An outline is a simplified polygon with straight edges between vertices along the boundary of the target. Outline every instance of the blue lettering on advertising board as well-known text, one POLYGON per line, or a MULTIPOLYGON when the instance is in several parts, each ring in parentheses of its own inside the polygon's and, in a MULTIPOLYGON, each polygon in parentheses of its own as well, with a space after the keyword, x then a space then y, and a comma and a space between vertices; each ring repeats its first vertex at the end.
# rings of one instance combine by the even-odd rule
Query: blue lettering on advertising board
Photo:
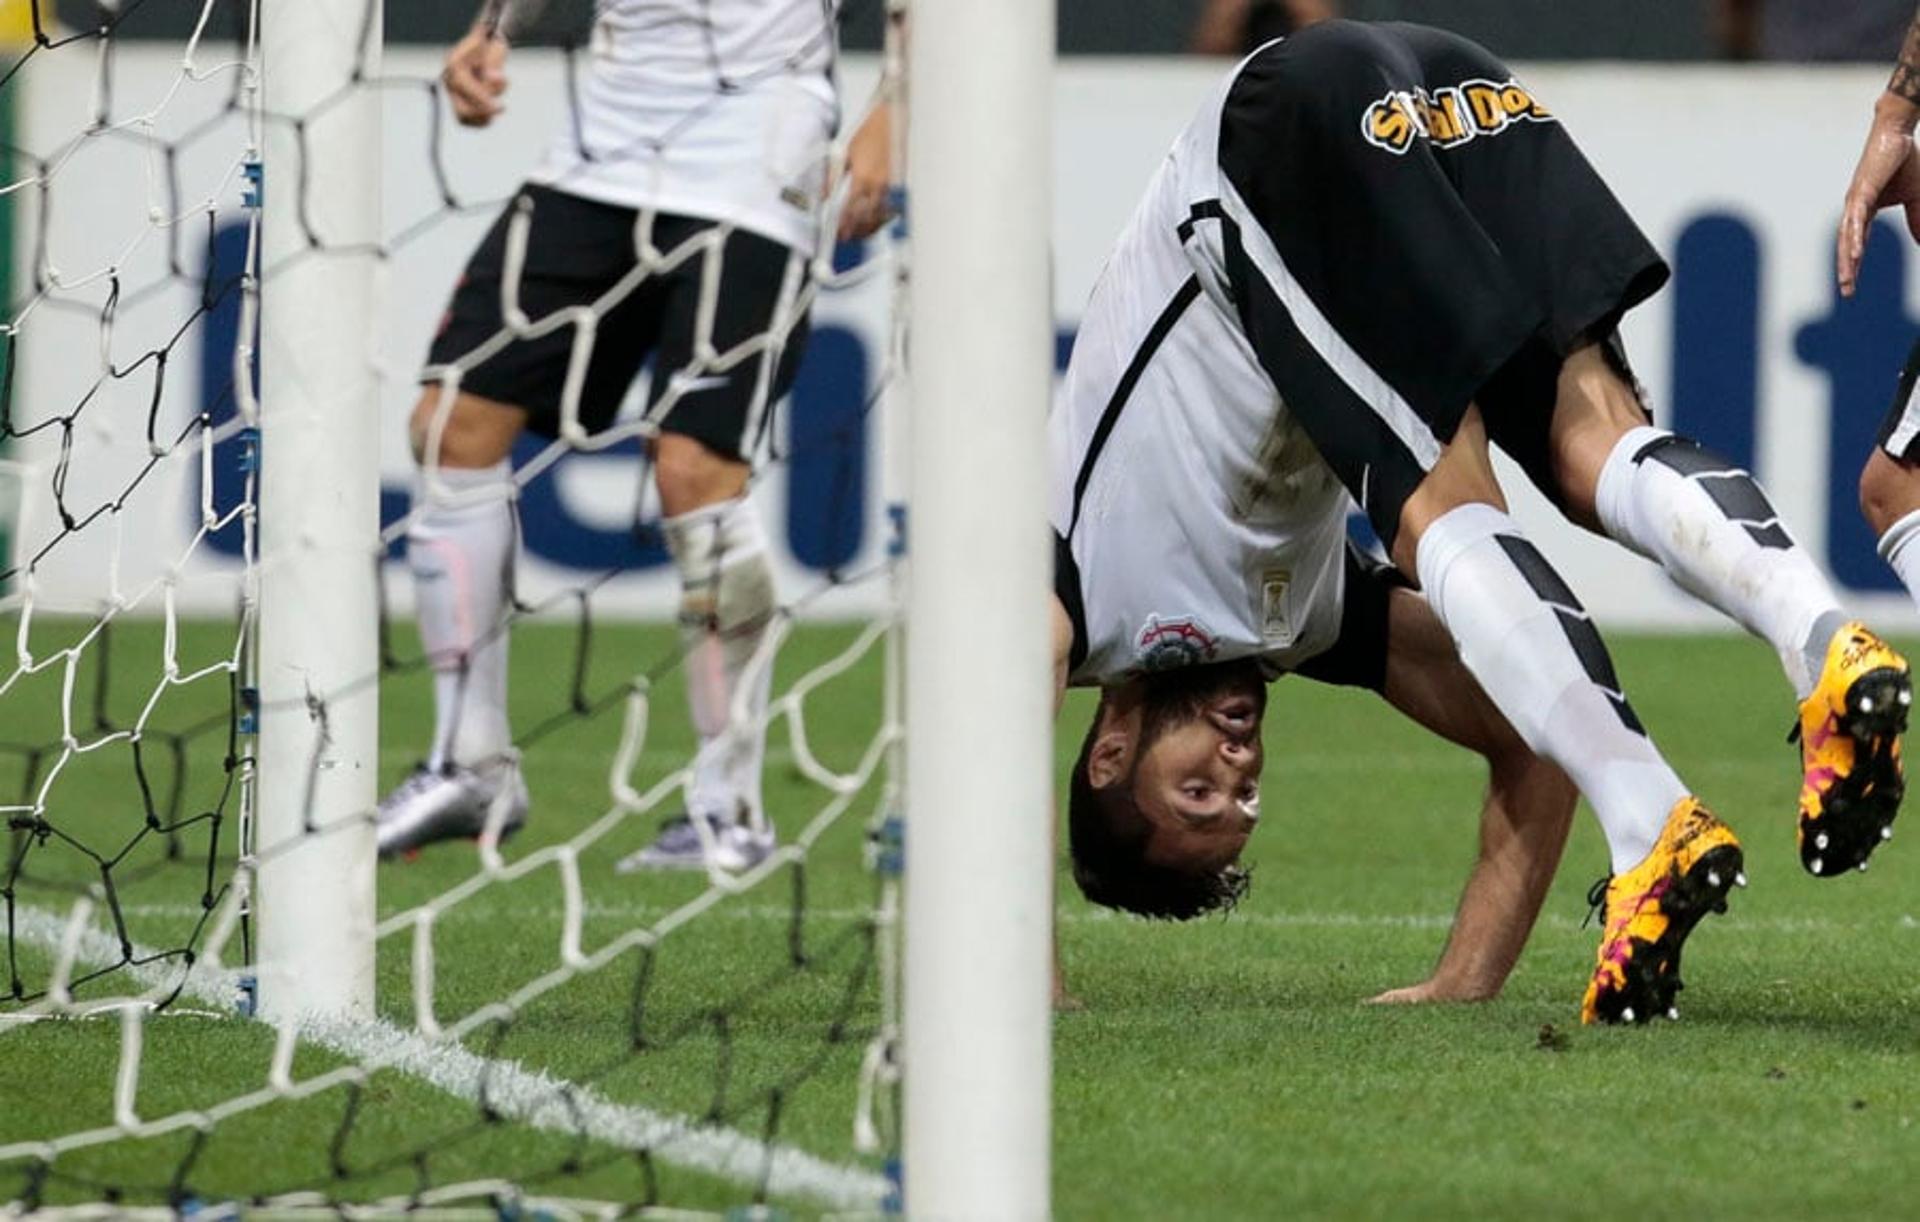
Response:
MULTIPOLYGON (((1825 560, 1842 584, 1858 590, 1897 590, 1897 581, 1876 555, 1874 537, 1856 509, 1855 488, 1907 350, 1920 326, 1906 311, 1906 239, 1883 221, 1874 227, 1855 298, 1832 297, 1823 316, 1807 320, 1794 333, 1794 356, 1827 378, 1827 401, 1786 405, 1786 410, 1825 411, 1832 421, 1831 442, 1824 459, 1830 504, 1825 560)), ((1671 424, 1750 469, 1757 469, 1765 251, 1753 226, 1735 214, 1704 213, 1683 227, 1674 249, 1671 424)), ((825 324, 814 331, 786 412, 781 455, 787 466, 786 546, 801 565, 829 573, 852 561, 868 543, 873 354, 853 330, 825 324)), ((553 564, 584 571, 651 568, 667 562, 655 529, 607 529, 582 520, 550 471, 523 489, 520 505, 524 543, 530 552, 553 564)), ((239 315, 238 291, 224 294, 205 318, 201 341, 202 401, 217 427, 232 418, 231 369, 239 315)), ((238 439, 230 439, 215 451, 213 498, 218 510, 235 505, 245 489, 238 439)), ((238 273, 245 246, 244 228, 221 228, 209 253, 216 284, 238 273)), ((642 464, 637 441, 604 451, 570 456, 566 462, 642 464)), ((408 509, 408 489, 390 486, 382 491, 382 524, 398 521, 408 509)), ((237 523, 213 536, 215 549, 238 555, 242 540, 237 523)), ((1064 371, 1075 333, 1065 327, 1056 334, 1055 366, 1064 371)), ((523 437, 515 460, 529 458, 544 442, 523 437)))

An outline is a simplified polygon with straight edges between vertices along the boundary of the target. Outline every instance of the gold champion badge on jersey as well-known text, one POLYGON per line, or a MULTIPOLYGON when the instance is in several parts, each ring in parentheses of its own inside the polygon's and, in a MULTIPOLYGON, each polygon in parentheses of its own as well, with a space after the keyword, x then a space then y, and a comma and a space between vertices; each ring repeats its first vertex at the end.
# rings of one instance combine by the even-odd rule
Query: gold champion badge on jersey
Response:
POLYGON ((1270 646, 1285 647, 1292 645, 1297 637, 1291 614, 1289 594, 1291 585, 1291 572, 1287 570, 1269 570, 1262 575, 1262 640, 1270 646))

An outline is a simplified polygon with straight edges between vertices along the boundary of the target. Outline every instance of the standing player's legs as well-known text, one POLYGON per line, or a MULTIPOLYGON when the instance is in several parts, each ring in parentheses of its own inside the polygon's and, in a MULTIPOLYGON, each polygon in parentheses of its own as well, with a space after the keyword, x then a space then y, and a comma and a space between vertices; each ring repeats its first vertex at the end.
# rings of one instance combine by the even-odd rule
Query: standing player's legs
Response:
POLYGON ((789 389, 805 340, 805 316, 795 305, 806 263, 790 248, 759 235, 683 218, 658 218, 653 245, 668 252, 685 242, 711 242, 708 252, 670 273, 648 415, 660 428, 652 453, 665 539, 681 583, 679 622, 690 716, 699 739, 684 817, 669 821, 653 844, 619 863, 622 868, 748 869, 770 853, 776 838, 763 806, 761 781, 772 659, 762 652, 778 605, 759 514, 750 493, 751 457, 767 427, 772 407, 789 389))
POLYGON ((430 354, 426 384, 409 421, 413 453, 420 470, 407 544, 423 649, 434 676, 434 730, 426 762, 380 803, 379 844, 388 857, 442 839, 478 835, 496 813, 506 833, 525 822, 528 795, 514 755, 508 713, 508 631, 517 540, 509 456, 523 429, 555 437, 567 410, 589 431, 610 423, 658 328, 654 294, 647 283, 614 303, 600 299, 632 266, 634 212, 529 186, 493 226, 470 260, 430 354), (563 403, 573 352, 574 328, 560 327, 539 336, 509 339, 501 302, 509 287, 520 309, 535 323, 562 311, 597 305, 603 310, 575 403, 563 403), (516 214, 528 226, 520 280, 503 285, 507 239, 516 214), (461 371, 454 389, 448 386, 447 372, 461 371))

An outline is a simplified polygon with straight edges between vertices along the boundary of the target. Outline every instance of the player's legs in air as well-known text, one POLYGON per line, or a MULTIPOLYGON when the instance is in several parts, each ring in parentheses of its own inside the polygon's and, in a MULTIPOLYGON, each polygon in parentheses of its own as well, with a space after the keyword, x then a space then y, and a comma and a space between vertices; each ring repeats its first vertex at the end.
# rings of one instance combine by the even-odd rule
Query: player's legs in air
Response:
POLYGON ((1508 430, 1494 432, 1573 520, 1659 563, 1678 584, 1774 646, 1799 703, 1793 730, 1804 766, 1798 816, 1798 843, 1803 866, 1815 876, 1832 877, 1866 865, 1869 855, 1888 837, 1904 793, 1899 748, 1912 697, 1906 660, 1842 609, 1823 571, 1796 543, 1752 475, 1696 443, 1651 425, 1616 337, 1578 350, 1553 368, 1537 348, 1511 363, 1488 397, 1501 399, 1508 430), (1543 436, 1526 401, 1550 396, 1556 405, 1543 436))
MULTIPOLYGON (((1510 405, 1493 401, 1502 368, 1534 344, 1581 368, 1579 353, 1609 336, 1617 318, 1660 286, 1666 269, 1551 116, 1492 56, 1465 40, 1423 27, 1337 22, 1315 27, 1252 59, 1227 97, 1220 148, 1227 184, 1225 258, 1249 336, 1284 400, 1369 516, 1400 570, 1418 582, 1468 667, 1523 740, 1565 769, 1598 814, 1613 858, 1601 946, 1582 1009, 1586 1021, 1643 1021, 1672 1009, 1683 942, 1741 878, 1742 853, 1731 831, 1694 798, 1659 752, 1625 697, 1602 639, 1572 591, 1509 515, 1489 458, 1489 424, 1504 424, 1510 405)), ((1528 404, 1538 418, 1557 415, 1553 396, 1528 404)))

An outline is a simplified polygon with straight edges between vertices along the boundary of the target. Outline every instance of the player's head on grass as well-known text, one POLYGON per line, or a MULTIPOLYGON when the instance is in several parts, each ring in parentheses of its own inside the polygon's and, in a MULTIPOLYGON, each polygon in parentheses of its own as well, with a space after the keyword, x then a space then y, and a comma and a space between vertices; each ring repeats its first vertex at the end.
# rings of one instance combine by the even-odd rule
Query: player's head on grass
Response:
POLYGON ((1075 878, 1083 893, 1095 903, 1149 917, 1181 920, 1230 908, 1245 893, 1249 875, 1237 862, 1258 817, 1258 783, 1263 760, 1260 731, 1267 690, 1257 665, 1240 662, 1183 668, 1144 676, 1105 690, 1071 776, 1068 810, 1070 844, 1075 878))

